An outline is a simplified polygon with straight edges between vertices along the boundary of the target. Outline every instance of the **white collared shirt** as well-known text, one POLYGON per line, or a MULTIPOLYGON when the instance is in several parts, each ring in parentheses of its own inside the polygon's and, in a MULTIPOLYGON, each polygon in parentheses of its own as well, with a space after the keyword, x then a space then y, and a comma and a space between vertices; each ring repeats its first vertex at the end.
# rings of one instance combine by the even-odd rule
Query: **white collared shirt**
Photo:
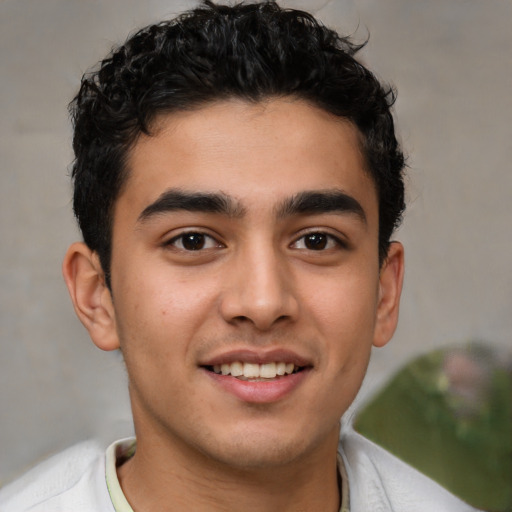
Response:
MULTIPOLYGON (((97 443, 90 441, 74 446, 40 464, 19 479, 0 490, 0 512, 133 512, 123 493, 117 477, 116 467, 121 456, 125 459, 134 451, 135 439, 125 439, 114 443, 104 452, 97 443)), ((349 428, 341 437, 338 467, 342 482, 342 501, 340 512, 476 512, 474 508, 468 505, 416 470, 349 428)))

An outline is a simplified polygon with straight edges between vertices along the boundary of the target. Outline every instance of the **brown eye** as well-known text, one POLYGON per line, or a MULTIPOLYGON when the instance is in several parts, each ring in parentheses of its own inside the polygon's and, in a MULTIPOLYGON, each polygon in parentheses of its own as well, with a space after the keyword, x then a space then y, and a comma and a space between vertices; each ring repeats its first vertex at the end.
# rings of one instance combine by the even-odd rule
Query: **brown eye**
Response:
POLYGON ((337 248, 335 247, 342 248, 346 245, 338 238, 330 234, 319 231, 317 232, 311 232, 304 235, 297 239, 291 246, 294 249, 313 251, 322 251, 337 248))
POLYGON ((328 239, 328 235, 321 233, 312 233, 304 237, 304 244, 307 249, 312 250, 322 250, 327 247, 328 239))
POLYGON ((198 251, 219 247, 222 245, 209 235, 199 232, 187 232, 175 237, 164 245, 175 247, 177 249, 184 251, 198 251))
POLYGON ((204 248, 205 242, 205 235, 198 233, 189 233, 182 236, 182 245, 185 250, 195 251, 204 248))

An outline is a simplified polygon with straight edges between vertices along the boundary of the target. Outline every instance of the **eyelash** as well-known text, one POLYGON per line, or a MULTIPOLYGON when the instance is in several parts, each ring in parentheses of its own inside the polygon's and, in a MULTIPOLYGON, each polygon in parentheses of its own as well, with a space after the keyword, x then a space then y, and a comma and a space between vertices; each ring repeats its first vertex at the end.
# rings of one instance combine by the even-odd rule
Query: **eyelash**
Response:
MULTIPOLYGON (((198 252, 209 249, 223 247, 225 246, 216 240, 212 235, 199 231, 187 231, 172 238, 164 243, 165 248, 171 246, 178 250, 185 252, 198 252), (183 245, 187 236, 190 237, 196 236, 201 237, 197 248, 188 248, 183 245), (181 241, 181 247, 176 243, 181 241), (204 245, 211 245, 205 248, 204 245)), ((347 248, 346 242, 339 238, 329 233, 320 230, 316 231, 311 231, 303 234, 294 241, 289 247, 300 250, 308 250, 314 252, 320 252, 338 247, 339 248, 347 248), (307 237, 320 237, 312 243, 318 243, 318 248, 307 247, 307 237), (304 247, 296 247, 302 240, 304 247), (322 242, 325 242, 325 246, 322 246, 322 242)))
POLYGON ((347 243, 342 239, 330 233, 324 231, 318 230, 314 230, 303 234, 292 243, 290 247, 302 250, 309 250, 313 252, 320 252, 331 249, 338 248, 347 248, 347 243), (332 246, 328 247, 321 247, 318 249, 314 249, 306 247, 300 247, 302 248, 294 247, 300 242, 298 241, 303 241, 304 245, 305 245, 307 237, 312 237, 317 236, 325 237, 325 243, 332 246))
POLYGON ((217 247, 225 247, 221 243, 217 241, 214 237, 206 233, 199 231, 188 231, 180 234, 172 238, 164 243, 164 247, 173 247, 178 250, 185 252, 198 252, 209 249, 217 247), (202 246, 196 249, 187 249, 184 245, 187 235, 188 237, 197 236, 202 237, 202 241, 207 245, 210 240, 210 247, 206 247, 202 246), (177 241, 181 241, 181 247, 177 246, 177 241))

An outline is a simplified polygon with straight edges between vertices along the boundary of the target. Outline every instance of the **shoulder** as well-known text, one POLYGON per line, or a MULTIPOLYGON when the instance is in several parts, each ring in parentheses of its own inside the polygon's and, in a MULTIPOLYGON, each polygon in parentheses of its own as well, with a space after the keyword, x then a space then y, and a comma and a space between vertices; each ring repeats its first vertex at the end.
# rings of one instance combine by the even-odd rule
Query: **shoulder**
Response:
POLYGON ((345 464, 349 482, 350 496, 350 512, 357 512, 369 510, 376 512, 409 512, 413 510, 417 512, 476 512, 474 508, 465 503, 435 482, 382 448, 351 429, 347 429, 342 435, 340 441, 340 451, 345 464))
POLYGON ((108 511, 113 512, 108 495, 108 491, 105 480, 105 458, 104 451, 97 442, 89 441, 74 446, 46 460, 15 481, 0 490, 0 512, 79 512, 83 510, 94 510, 98 512, 108 511))

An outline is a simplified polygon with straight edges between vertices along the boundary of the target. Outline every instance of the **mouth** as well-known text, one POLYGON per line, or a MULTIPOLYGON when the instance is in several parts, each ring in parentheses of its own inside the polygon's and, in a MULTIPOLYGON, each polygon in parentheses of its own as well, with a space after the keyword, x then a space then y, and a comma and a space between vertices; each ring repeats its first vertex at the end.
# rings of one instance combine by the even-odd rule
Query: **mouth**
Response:
POLYGON ((269 381, 279 379, 305 370, 308 366, 302 366, 289 362, 284 362, 280 361, 261 364, 249 362, 237 361, 233 361, 235 362, 203 366, 206 370, 222 376, 230 376, 242 381, 259 382, 269 381))
POLYGON ((252 403, 267 404, 279 402, 290 396, 308 380, 308 375, 312 375, 313 365, 313 360, 300 355, 296 351, 286 349, 258 350, 242 348, 213 355, 206 360, 200 361, 199 366, 215 385, 214 389, 222 389, 243 402, 252 403))

